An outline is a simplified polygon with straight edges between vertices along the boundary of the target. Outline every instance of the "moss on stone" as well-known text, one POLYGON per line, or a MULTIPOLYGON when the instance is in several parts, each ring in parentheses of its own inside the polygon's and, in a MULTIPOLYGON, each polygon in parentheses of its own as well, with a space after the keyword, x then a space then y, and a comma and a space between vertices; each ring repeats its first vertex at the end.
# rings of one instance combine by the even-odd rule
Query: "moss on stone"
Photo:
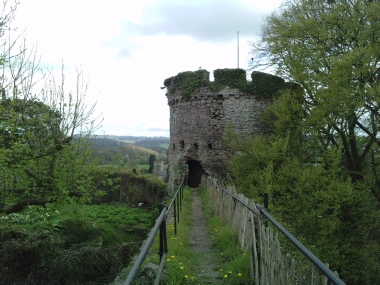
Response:
POLYGON ((214 82, 210 82, 209 77, 209 71, 202 69, 195 71, 188 71, 179 73, 175 76, 170 77, 164 80, 164 84, 168 89, 169 93, 179 95, 186 100, 190 100, 191 97, 199 93, 201 87, 208 87, 210 91, 216 92, 221 90, 226 87, 240 89, 244 94, 255 96, 260 99, 260 98, 269 99, 276 95, 280 90, 291 87, 285 83, 284 79, 280 77, 262 72, 254 71, 251 74, 252 81, 247 81, 245 69, 226 69, 218 69, 214 71, 214 82))

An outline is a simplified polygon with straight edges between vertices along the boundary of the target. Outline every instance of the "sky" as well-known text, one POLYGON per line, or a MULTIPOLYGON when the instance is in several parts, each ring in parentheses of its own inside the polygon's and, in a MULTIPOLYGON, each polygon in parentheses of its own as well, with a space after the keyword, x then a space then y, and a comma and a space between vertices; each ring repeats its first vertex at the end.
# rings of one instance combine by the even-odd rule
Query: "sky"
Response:
MULTIPOLYGON (((81 69, 89 85, 86 97, 90 103, 95 102, 97 115, 104 119, 101 128, 95 132, 100 135, 161 136, 169 136, 169 109, 163 86, 164 80, 181 72, 207 69, 212 75, 213 70, 223 68, 238 68, 238 41, 239 43, 239 68, 248 69, 249 60, 250 42, 258 40, 265 16, 280 6, 281 0, 134 0, 20 0, 13 25, 23 32, 29 46, 36 45, 41 68, 46 69, 61 70, 62 61, 68 75, 77 68, 81 69)), ((74 83, 68 89, 76 89, 74 83)))

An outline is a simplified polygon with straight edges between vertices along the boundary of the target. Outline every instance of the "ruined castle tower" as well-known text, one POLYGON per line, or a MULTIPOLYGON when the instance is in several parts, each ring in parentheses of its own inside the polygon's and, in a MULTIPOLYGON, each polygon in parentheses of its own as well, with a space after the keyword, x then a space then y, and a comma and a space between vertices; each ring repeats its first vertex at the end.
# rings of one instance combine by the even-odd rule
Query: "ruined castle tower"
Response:
MULTIPOLYGON (((265 127, 260 120, 260 115, 269 102, 268 96, 263 96, 266 92, 260 91, 254 79, 264 81, 268 79, 283 85, 284 81, 280 78, 262 73, 254 73, 259 77, 255 79, 252 72, 252 82, 246 80, 246 72, 241 69, 220 69, 214 71, 214 82, 209 81, 209 72, 205 70, 199 70, 192 72, 184 72, 165 80, 166 94, 170 108, 170 144, 168 152, 169 175, 168 182, 170 189, 178 183, 184 173, 188 174, 188 186, 197 187, 203 174, 211 175, 216 178, 223 178, 226 172, 227 151, 222 139, 226 127, 230 126, 239 134, 245 136, 253 136, 265 132, 265 127), (259 92, 261 96, 254 95, 259 92)), ((262 82, 265 88, 266 83, 262 82)))

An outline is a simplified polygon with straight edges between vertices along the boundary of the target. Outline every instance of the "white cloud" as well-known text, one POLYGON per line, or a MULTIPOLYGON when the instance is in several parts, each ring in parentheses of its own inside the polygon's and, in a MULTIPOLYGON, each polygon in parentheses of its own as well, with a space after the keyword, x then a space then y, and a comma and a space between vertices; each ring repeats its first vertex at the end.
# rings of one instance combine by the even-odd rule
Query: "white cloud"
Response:
POLYGON ((26 28, 26 37, 30 44, 38 42, 38 51, 42 56, 42 66, 60 67, 62 59, 68 70, 72 70, 77 66, 81 66, 90 83, 89 96, 91 102, 98 100, 97 111, 102 112, 105 119, 100 134, 129 135, 169 135, 169 111, 164 90, 160 89, 165 79, 182 71, 195 70, 201 67, 211 72, 218 68, 237 68, 237 53, 236 32, 240 31, 240 67, 247 68, 249 46, 247 42, 256 38, 259 33, 263 15, 278 6, 280 1, 232 0, 185 0, 181 1, 167 0, 145 0, 136 1, 114 0, 105 1, 89 0, 23 0, 16 13, 16 24, 21 30, 26 28))

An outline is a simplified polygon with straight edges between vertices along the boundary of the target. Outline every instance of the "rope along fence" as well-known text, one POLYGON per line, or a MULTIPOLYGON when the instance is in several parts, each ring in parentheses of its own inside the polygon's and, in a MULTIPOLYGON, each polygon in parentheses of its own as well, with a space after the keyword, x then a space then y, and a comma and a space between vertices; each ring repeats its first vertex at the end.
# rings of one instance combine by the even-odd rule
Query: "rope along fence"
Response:
POLYGON ((266 211, 264 207, 254 203, 254 201, 235 191, 234 187, 227 187, 225 189, 217 185, 217 181, 210 177, 203 177, 201 185, 209 191, 215 213, 220 217, 226 220, 234 228, 238 235, 240 244, 244 250, 251 252, 251 260, 250 264, 251 272, 251 278, 255 285, 268 284, 303 284, 318 285, 337 284, 341 285, 345 284, 338 276, 337 272, 333 273, 328 267, 328 265, 323 263, 294 237, 266 211))

